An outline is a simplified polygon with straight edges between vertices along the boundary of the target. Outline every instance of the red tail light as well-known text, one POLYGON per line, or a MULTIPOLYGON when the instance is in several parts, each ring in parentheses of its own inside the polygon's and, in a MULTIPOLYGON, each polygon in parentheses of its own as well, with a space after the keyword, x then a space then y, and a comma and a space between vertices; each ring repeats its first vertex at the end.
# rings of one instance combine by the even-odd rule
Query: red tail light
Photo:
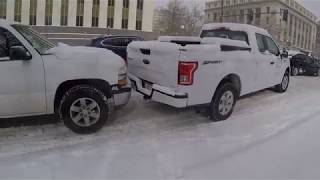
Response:
POLYGON ((180 60, 178 67, 178 84, 181 85, 192 85, 193 83, 194 76, 194 72, 197 70, 198 66, 198 62, 181 62, 180 60))

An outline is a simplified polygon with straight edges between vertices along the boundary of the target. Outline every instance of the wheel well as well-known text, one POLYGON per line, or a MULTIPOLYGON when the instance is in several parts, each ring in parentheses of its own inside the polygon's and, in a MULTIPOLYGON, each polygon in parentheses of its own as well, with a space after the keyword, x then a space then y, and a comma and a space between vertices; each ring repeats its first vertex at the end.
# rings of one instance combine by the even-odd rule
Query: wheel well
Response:
POLYGON ((289 66, 286 70, 286 72, 290 73, 290 69, 289 66))
POLYGON ((232 83, 234 86, 235 84, 235 86, 238 91, 238 95, 240 96, 241 92, 241 87, 242 89, 241 84, 240 77, 238 75, 234 74, 230 74, 226 76, 220 81, 220 82, 217 88, 218 90, 218 88, 226 83, 232 83))
POLYGON ((77 85, 91 85, 99 89, 109 98, 111 97, 111 89, 110 84, 106 81, 98 79, 78 79, 76 80, 70 80, 66 81, 59 85, 59 86, 56 91, 55 95, 54 104, 54 108, 55 112, 57 112, 59 105, 60 102, 65 92, 69 90, 71 88, 77 85))

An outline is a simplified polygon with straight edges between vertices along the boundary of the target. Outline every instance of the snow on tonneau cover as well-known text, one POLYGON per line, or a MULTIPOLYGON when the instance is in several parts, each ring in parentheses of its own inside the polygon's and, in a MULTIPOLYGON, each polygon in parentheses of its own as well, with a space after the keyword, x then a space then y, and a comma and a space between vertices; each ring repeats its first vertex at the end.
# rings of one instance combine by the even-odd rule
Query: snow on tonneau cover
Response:
MULTIPOLYGON (((130 73, 148 83, 156 84, 167 87, 176 88, 178 85, 178 61, 195 61, 195 59, 188 59, 185 52, 195 52, 202 48, 203 49, 210 45, 211 53, 219 53, 221 49, 222 51, 237 50, 232 47, 250 49, 250 47, 245 41, 234 40, 223 38, 212 37, 208 38, 194 37, 162 36, 156 41, 137 41, 130 43, 127 50, 128 52, 128 68, 130 73)), ((196 59, 198 61, 202 61, 197 59, 196 59)))

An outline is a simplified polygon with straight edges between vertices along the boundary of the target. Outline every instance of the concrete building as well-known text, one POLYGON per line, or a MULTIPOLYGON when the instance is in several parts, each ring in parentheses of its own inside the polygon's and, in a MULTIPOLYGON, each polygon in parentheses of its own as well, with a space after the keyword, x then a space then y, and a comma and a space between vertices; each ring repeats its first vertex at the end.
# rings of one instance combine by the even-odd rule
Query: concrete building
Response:
POLYGON ((207 23, 212 22, 220 22, 221 11, 223 15, 222 21, 227 22, 232 22, 252 24, 266 29, 270 32, 281 47, 311 51, 315 49, 316 45, 317 23, 316 24, 317 17, 312 13, 294 0, 223 0, 223 6, 221 6, 221 0, 212 0, 206 3, 205 11, 207 23), (288 10, 287 22, 283 18, 284 10, 288 10), (253 11, 253 17, 248 17, 253 11))
POLYGON ((318 57, 319 59, 320 57, 320 21, 318 21, 317 24, 317 30, 316 43, 316 47, 314 51, 314 55, 318 57))
POLYGON ((0 18, 6 19, 11 22, 19 22, 23 24, 31 25, 52 39, 64 40, 68 38, 79 39, 89 39, 93 36, 110 32, 117 34, 136 35, 145 32, 150 33, 153 29, 153 24, 154 2, 153 0, 0 0, 0 18), (50 31, 54 28, 54 32, 50 31))

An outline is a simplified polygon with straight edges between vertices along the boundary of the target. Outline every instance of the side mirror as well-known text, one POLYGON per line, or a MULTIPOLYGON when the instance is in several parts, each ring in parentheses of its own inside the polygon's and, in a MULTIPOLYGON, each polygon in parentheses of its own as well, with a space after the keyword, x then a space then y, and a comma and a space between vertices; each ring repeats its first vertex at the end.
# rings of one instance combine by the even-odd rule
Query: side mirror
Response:
POLYGON ((286 50, 282 50, 284 51, 281 53, 281 58, 288 58, 289 56, 288 52, 286 50))
POLYGON ((12 46, 9 50, 9 54, 10 60, 30 60, 32 57, 28 51, 22 46, 12 46))

